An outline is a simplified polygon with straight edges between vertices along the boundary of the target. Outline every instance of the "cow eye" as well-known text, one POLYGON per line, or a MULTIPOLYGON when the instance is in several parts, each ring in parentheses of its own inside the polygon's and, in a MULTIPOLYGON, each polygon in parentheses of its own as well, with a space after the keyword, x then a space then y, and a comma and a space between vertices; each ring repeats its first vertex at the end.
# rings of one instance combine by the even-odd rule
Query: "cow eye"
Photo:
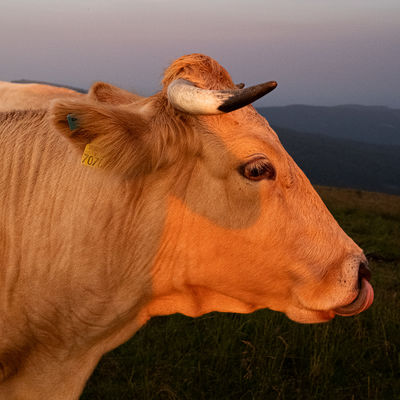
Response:
POLYGON ((275 179, 276 175, 275 169, 269 160, 264 157, 259 157, 252 160, 243 165, 239 169, 240 173, 246 178, 253 181, 258 181, 263 179, 267 179, 271 180, 275 179))

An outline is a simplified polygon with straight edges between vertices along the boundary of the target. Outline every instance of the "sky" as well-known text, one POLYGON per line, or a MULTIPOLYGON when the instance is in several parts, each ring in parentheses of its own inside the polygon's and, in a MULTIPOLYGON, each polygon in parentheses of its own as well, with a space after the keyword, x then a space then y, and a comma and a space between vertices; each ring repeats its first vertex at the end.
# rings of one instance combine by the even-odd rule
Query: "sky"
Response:
POLYGON ((293 104, 329 105, 350 104, 379 105, 400 108, 400 0, 198 0, 2 0, 0 16, 0 80, 28 79, 59 83, 87 89, 94 81, 101 80, 148 96, 159 90, 163 71, 173 60, 185 54, 197 52, 206 54, 214 58, 228 70, 234 81, 250 85, 271 80, 278 81, 278 89, 257 102, 255 106, 273 106, 293 104))

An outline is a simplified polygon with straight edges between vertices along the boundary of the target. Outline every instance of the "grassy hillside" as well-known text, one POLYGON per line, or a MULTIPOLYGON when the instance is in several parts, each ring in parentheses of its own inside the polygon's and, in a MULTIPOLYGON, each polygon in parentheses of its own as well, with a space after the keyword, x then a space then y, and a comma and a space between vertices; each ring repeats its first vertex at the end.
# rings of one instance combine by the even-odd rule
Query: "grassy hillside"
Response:
POLYGON ((337 317, 327 324, 313 325, 298 325, 279 313, 265 310, 248 315, 211 313, 197 320, 178 315, 153 319, 127 343, 104 357, 88 384, 82 398, 91 400, 140 399, 247 399, 399 399, 400 390, 400 197, 360 191, 319 187, 318 191, 343 228, 363 247, 370 260, 376 297, 373 306, 363 314, 349 318, 337 317))

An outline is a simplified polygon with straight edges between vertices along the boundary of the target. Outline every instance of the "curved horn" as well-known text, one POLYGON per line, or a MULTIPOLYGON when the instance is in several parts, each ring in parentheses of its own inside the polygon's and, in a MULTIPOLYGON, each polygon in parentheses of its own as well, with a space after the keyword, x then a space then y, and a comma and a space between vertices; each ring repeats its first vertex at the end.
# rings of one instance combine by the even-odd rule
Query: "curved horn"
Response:
POLYGON ((167 92, 168 98, 173 107, 179 110, 190 114, 211 115, 230 112, 245 106, 262 97, 276 88, 278 82, 271 81, 242 89, 224 90, 209 90, 196 87, 192 82, 182 79, 177 79, 168 86, 167 92))

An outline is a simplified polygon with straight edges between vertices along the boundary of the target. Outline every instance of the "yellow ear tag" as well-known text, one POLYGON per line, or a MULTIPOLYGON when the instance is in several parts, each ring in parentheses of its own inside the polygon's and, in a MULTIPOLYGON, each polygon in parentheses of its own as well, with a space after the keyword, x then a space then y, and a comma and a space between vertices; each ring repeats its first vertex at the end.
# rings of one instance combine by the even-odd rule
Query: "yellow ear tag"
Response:
POLYGON ((103 161, 100 154, 99 154, 98 150, 89 144, 87 144, 83 153, 81 161, 82 164, 90 167, 97 168, 101 168, 102 166, 102 161, 103 161))

